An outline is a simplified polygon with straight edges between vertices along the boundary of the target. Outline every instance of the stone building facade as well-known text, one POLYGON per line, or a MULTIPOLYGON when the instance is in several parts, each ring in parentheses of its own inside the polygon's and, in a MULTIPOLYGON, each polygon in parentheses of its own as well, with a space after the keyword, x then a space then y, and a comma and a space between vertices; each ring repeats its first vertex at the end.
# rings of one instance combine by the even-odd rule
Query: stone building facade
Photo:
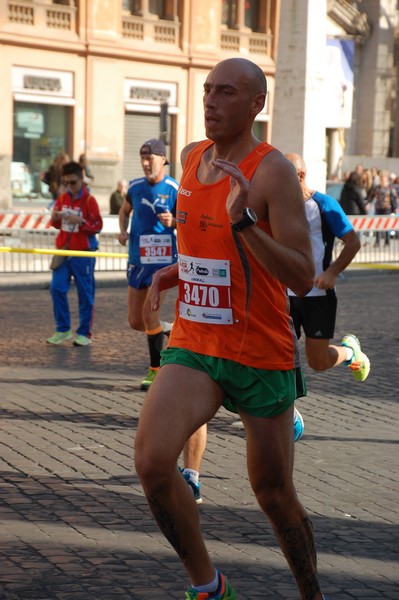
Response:
POLYGON ((179 154, 186 142, 204 138, 202 99, 203 83, 208 72, 221 59, 233 56, 244 56, 258 63, 266 74, 269 84, 268 105, 255 123, 256 134, 263 139, 270 139, 269 126, 273 100, 277 30, 280 1, 272 0, 222 2, 218 0, 85 0, 54 2, 50 0, 0 0, 0 130, 0 207, 45 206, 48 202, 48 193, 40 177, 57 153, 64 151, 74 158, 85 152, 95 177, 92 187, 104 210, 108 210, 108 197, 120 177, 131 179, 142 174, 139 159, 139 148, 147 138, 163 136, 166 141, 171 175, 180 178, 179 154))
POLYGON ((395 44, 398 8, 396 0, 144 0, 0 0, 0 208, 44 208, 51 197, 41 178, 56 154, 64 152, 75 159, 85 152, 95 177, 92 188, 104 212, 108 212, 108 199, 119 178, 131 179, 140 175, 139 146, 150 137, 162 137, 166 140, 171 175, 180 178, 179 154, 186 143, 203 138, 202 86, 207 73, 219 61, 230 56, 243 56, 259 64, 267 76, 269 90, 266 107, 255 123, 255 136, 276 145, 284 151, 293 150, 303 153, 322 186, 326 175, 338 173, 343 166, 346 155, 399 155, 398 125, 396 113, 395 44), (332 62, 340 56, 336 41, 346 40, 353 49, 353 74, 351 95, 338 81, 328 97, 345 96, 345 111, 334 120, 331 116, 338 107, 326 112, 325 84, 332 81, 326 50, 328 40, 332 40, 328 50, 332 62))

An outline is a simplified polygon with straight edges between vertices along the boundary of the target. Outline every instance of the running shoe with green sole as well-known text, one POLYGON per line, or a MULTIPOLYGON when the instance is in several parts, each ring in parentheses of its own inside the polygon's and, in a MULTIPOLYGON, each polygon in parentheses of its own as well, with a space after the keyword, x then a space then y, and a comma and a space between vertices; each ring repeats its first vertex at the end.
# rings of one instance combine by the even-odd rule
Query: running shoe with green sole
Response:
POLYGON ((348 366, 352 371, 354 378, 359 381, 364 381, 368 377, 370 370, 370 363, 369 359, 366 354, 362 352, 360 343, 358 339, 355 335, 351 334, 346 334, 342 340, 341 345, 352 349, 354 354, 353 358, 348 366))
POLYGON ((155 378, 158 371, 154 369, 150 368, 145 378, 141 383, 140 388, 142 390, 148 390, 155 378))
POLYGON ((218 588, 215 593, 203 592, 199 592, 193 588, 189 588, 186 592, 186 600, 237 600, 237 595, 235 591, 223 574, 218 570, 219 584, 218 588))
POLYGON ((81 335, 77 335, 73 343, 74 346, 86 346, 91 344, 92 342, 91 338, 81 335))
POLYGON ((47 343, 50 344, 54 345, 58 345, 62 343, 71 339, 73 335, 71 330, 65 332, 61 332, 57 331, 54 335, 47 339, 47 343))

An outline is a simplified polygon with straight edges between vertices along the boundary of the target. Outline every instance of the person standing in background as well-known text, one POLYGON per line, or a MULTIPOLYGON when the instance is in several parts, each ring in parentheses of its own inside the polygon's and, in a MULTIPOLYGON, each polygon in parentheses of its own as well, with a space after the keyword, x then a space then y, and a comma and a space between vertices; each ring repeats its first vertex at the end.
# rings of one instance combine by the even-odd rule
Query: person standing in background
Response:
POLYGON ((91 168, 88 162, 86 154, 82 153, 79 157, 79 161, 78 161, 82 169, 83 173, 83 179, 84 183, 88 188, 92 184, 94 180, 94 176, 92 172, 91 168))
POLYGON ((62 183, 62 170, 64 165, 70 162, 70 158, 68 154, 64 152, 59 152, 56 156, 51 164, 49 168, 44 174, 42 180, 49 188, 52 198, 52 202, 48 205, 48 209, 52 208, 56 199, 59 198, 57 197, 66 191, 66 190, 62 183))
MULTIPOLYGON (((387 215, 395 214, 398 204, 398 193, 394 185, 391 183, 388 171, 382 170, 380 173, 380 182, 372 191, 370 195, 370 199, 373 203, 376 216, 377 215, 387 215)), ((389 246, 390 243, 391 231, 386 231, 382 234, 385 239, 385 246, 389 246)), ((375 236, 375 247, 378 247, 380 243, 381 233, 380 231, 376 231, 375 236)))
POLYGON ((351 172, 342 189, 339 201, 344 212, 348 215, 356 215, 360 214, 365 215, 366 213, 364 189, 362 187, 362 180, 361 176, 357 171, 351 172))
POLYGON ((113 191, 110 197, 110 215, 118 215, 121 208, 126 198, 127 188, 127 180, 123 179, 117 182, 116 190, 113 191))
MULTIPOLYGON (((64 165, 62 172, 62 181, 67 191, 60 195, 56 201, 51 216, 51 225, 60 231, 56 238, 56 249, 82 250, 94 252, 99 247, 96 235, 101 231, 103 223, 98 204, 96 200, 88 191, 83 181, 83 172, 79 163, 72 161, 64 165)), ((53 302, 53 310, 56 323, 56 331, 46 342, 51 345, 58 345, 72 338, 70 309, 67 295, 73 278, 77 288, 79 308, 79 326, 77 330, 77 335, 73 343, 76 346, 86 346, 92 343, 91 328, 92 330, 95 294, 95 283, 94 272, 96 260, 93 253, 93 257, 68 256, 52 273, 52 280, 50 286, 50 291, 53 302)))

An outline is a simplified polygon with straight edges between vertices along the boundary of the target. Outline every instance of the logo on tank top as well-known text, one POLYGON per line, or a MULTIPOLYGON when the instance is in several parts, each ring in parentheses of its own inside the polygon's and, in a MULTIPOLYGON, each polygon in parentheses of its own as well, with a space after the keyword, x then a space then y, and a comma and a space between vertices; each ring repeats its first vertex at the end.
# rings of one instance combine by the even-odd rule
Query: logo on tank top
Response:
POLYGON ((181 211, 182 210, 177 210, 176 215, 176 221, 182 224, 185 224, 187 219, 187 212, 181 211))
POLYGON ((181 186, 179 186, 178 190, 178 194, 180 194, 187 197, 190 197, 192 193, 192 191, 186 189, 181 186))
POLYGON ((220 223, 216 223, 214 219, 215 218, 210 215, 206 214, 201 214, 200 220, 199 222, 199 226, 202 231, 207 231, 208 227, 222 228, 224 224, 220 223))

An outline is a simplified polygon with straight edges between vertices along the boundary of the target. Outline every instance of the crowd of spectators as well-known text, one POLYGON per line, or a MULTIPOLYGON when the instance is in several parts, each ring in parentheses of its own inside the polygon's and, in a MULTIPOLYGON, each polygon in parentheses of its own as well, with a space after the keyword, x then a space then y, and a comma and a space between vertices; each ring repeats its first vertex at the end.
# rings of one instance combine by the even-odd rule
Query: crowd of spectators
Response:
MULTIPOLYGON (((390 215, 399 214, 399 176, 386 170, 375 167, 365 168, 358 163, 352 172, 345 172, 343 178, 344 183, 339 197, 339 201, 345 213, 349 215, 390 215)), ((390 231, 382 234, 386 245, 390 244, 390 231)), ((381 240, 381 236, 380 232, 376 232, 375 239, 375 245, 379 246, 381 240)))
MULTIPOLYGON (((388 190, 394 197, 398 198, 399 194, 399 176, 386 170, 375 167, 365 168, 361 165, 357 164, 353 171, 345 171, 342 178, 344 183, 339 200, 344 209, 347 214, 378 214, 379 207, 377 199, 381 190, 388 190), (350 207, 350 211, 345 209, 350 207), (361 197, 360 201, 358 195, 361 197)), ((384 214, 396 213, 398 203, 390 205, 391 210, 384 214)))

